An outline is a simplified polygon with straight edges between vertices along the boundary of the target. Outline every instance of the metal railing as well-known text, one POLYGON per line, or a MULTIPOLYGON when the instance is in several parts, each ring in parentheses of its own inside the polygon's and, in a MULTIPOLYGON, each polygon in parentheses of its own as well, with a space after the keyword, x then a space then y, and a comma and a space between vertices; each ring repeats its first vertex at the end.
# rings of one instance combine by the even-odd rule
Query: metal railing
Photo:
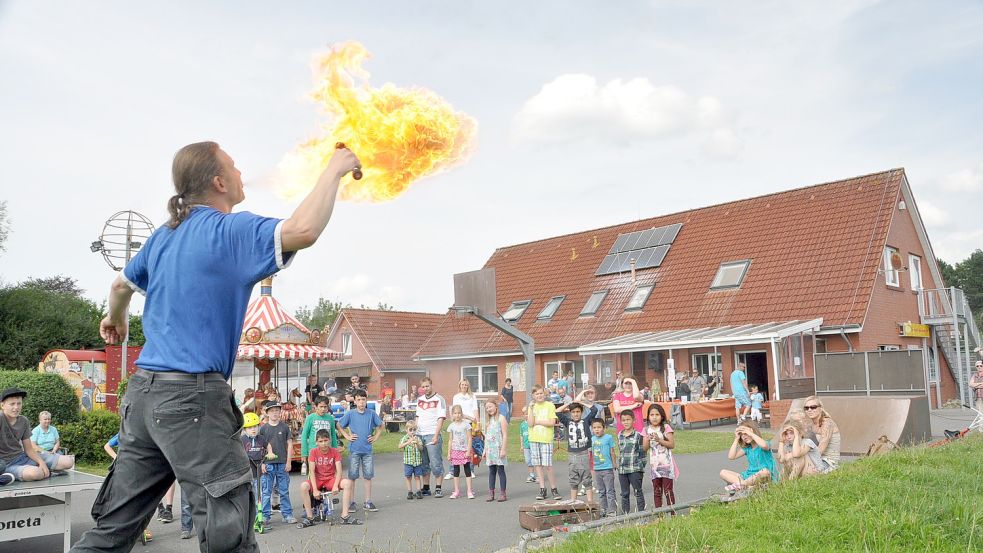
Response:
POLYGON ((918 305, 921 322, 934 326, 935 337, 949 366, 953 373, 960 392, 960 397, 963 402, 970 401, 971 391, 968 385, 974 351, 978 353, 983 342, 976 321, 963 290, 955 287, 936 289, 923 289, 918 292, 918 305))

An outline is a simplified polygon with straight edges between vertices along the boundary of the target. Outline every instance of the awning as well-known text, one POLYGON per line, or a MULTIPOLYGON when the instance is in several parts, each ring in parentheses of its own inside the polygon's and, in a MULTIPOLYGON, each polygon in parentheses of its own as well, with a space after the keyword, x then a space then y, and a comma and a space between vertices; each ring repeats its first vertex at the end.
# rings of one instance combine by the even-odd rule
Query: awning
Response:
POLYGON ((651 351, 763 343, 808 331, 818 331, 823 321, 822 317, 806 321, 800 320, 743 325, 629 334, 585 345, 576 350, 582 355, 591 355, 640 351, 651 351))
POLYGON ((309 359, 313 360, 324 359, 338 359, 341 355, 337 352, 320 346, 301 344, 243 344, 238 346, 237 359, 309 359))

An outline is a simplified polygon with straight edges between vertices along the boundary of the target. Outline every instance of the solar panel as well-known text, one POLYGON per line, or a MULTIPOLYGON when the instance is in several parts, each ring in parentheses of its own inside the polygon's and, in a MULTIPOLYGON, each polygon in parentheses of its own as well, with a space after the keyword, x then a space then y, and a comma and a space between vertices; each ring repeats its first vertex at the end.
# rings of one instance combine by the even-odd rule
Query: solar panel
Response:
POLYGON ((638 253, 636 265, 636 269, 648 267, 647 263, 650 260, 655 248, 647 248, 644 250, 640 250, 638 253))
POLYGON ((656 229, 653 229, 653 234, 649 238, 644 247, 653 247, 661 245, 661 241, 667 227, 660 227, 656 229))
POLYGON ((626 240, 621 247, 620 252, 628 252, 636 249, 636 245, 642 233, 643 232, 634 232, 629 234, 626 240))
POLYGON ((672 245, 680 230, 682 225, 678 223, 667 227, 665 234, 662 238, 660 245, 672 245))
POLYGON ((627 240, 629 234, 623 234, 619 235, 614 244, 608 254, 614 254, 619 252, 622 246, 627 240))
POLYGON ((611 270, 611 266, 614 262, 618 254, 610 254, 605 257, 597 271, 596 276, 607 274, 611 272, 617 272, 611 270))
POLYGON ((670 247, 680 232, 682 224, 676 223, 671 225, 627 233, 619 235, 611 249, 602 261, 595 274, 597 276, 628 271, 631 269, 631 258, 636 260, 635 266, 636 270, 661 266, 670 247))

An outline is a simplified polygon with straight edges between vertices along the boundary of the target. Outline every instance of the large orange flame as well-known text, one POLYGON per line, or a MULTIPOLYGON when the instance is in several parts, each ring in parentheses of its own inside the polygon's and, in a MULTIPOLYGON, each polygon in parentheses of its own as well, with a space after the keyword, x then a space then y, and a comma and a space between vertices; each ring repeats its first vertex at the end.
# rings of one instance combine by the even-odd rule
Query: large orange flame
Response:
POLYGON ((363 179, 355 180, 349 175, 342 180, 340 198, 347 200, 379 202, 394 199, 420 178, 438 173, 465 159, 470 151, 477 124, 472 117, 454 110, 450 104, 429 90, 418 88, 400 88, 388 82, 380 88, 369 87, 367 73, 360 67, 370 54, 360 43, 350 42, 335 46, 331 52, 316 59, 314 65, 315 89, 311 97, 332 117, 331 124, 323 126, 323 134, 306 142, 281 160, 277 182, 278 193, 285 198, 293 198, 310 191, 333 153, 337 142, 342 142, 358 156, 363 166, 363 179))

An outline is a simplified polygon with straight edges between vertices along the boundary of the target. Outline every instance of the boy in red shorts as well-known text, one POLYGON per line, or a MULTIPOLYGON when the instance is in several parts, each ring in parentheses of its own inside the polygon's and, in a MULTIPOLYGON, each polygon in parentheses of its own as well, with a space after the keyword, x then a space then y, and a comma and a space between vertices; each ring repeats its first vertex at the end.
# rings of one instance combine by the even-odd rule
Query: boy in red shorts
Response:
POLYGON ((321 429, 316 432, 316 441, 317 447, 311 450, 308 459, 308 479, 301 484, 301 493, 305 510, 305 515, 298 527, 305 528, 314 525, 314 512, 315 502, 326 501, 331 501, 331 495, 341 491, 343 496, 341 504, 342 508, 340 523, 348 525, 362 525, 361 521, 351 516, 348 511, 352 493, 352 480, 340 478, 342 466, 340 452, 336 449, 331 447, 331 436, 329 430, 321 429), (322 493, 321 489, 328 490, 322 493))

